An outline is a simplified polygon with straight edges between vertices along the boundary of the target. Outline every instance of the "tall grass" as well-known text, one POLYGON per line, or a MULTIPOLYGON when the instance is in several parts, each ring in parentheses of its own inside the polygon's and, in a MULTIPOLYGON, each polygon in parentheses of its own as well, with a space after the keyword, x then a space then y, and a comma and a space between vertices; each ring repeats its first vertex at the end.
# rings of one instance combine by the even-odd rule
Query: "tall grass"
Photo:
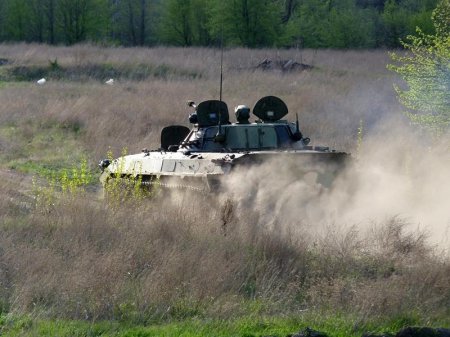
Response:
POLYGON ((3 226, 0 240, 2 273, 0 279, 2 285, 1 300, 5 309, 17 312, 44 312, 51 317, 97 320, 110 319, 147 323, 196 317, 235 318, 253 312, 260 314, 291 314, 302 310, 343 312, 357 314, 362 322, 375 318, 415 314, 430 320, 448 316, 450 266, 447 260, 434 255, 422 234, 407 234, 403 221, 394 218, 385 224, 378 224, 368 233, 353 228, 327 231, 324 235, 312 235, 298 224, 281 234, 278 228, 270 229, 253 212, 239 213, 227 225, 226 236, 222 229, 222 209, 209 197, 185 195, 176 202, 163 199, 141 204, 131 201, 120 208, 113 209, 83 197, 66 201, 62 196, 50 209, 37 209, 27 214, 20 225, 3 226))
MULTIPOLYGON (((133 152, 144 147, 153 148, 159 146, 159 128, 168 124, 188 124, 187 117, 190 111, 184 103, 189 99, 199 101, 218 97, 220 60, 218 51, 209 49, 187 49, 167 48, 143 49, 109 48, 105 49, 84 45, 71 48, 34 45, 0 45, 0 55, 12 60, 12 64, 1 68, 2 72, 15 67, 50 66, 48 62, 57 59, 59 67, 72 69, 81 80, 74 80, 69 73, 66 77, 48 78, 49 82, 44 86, 35 85, 36 78, 30 77, 28 81, 6 86, 1 90, 2 112, 0 116, 0 123, 28 129, 28 138, 34 133, 33 128, 49 124, 80 132, 80 140, 92 158, 99 158, 110 145, 116 153, 126 146, 133 152), (116 79, 116 85, 111 87, 103 84, 110 76, 100 81, 95 70, 90 73, 88 67, 103 67, 107 63, 113 70, 139 65, 151 67, 167 66, 174 70, 173 74, 163 79, 152 75, 144 81, 131 81, 126 77, 116 79), (184 76, 183 71, 199 74, 200 78, 194 79, 184 76)), ((239 104, 253 105, 261 96, 275 94, 284 99, 292 112, 298 112, 303 131, 317 144, 326 142, 332 146, 347 149, 353 147, 359 120, 364 119, 369 126, 392 109, 398 109, 391 86, 392 77, 383 66, 389 61, 385 52, 295 51, 254 50, 234 49, 225 51, 224 99, 228 104, 230 109, 239 104), (254 69, 264 58, 300 60, 315 66, 314 70, 285 74, 275 71, 264 72, 254 69)), ((295 119, 293 113, 288 118, 295 119)))

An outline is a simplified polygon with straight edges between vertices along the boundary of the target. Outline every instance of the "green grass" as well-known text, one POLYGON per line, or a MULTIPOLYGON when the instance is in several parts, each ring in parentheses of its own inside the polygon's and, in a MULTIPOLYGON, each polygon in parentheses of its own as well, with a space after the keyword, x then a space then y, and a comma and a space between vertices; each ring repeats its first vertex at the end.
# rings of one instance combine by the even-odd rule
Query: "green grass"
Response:
MULTIPOLYGON (((13 88, 21 88, 25 87, 29 85, 29 82, 17 81, 12 81, 2 80, 1 77, 1 73, 0 75, 0 89, 13 88)), ((34 83, 33 84, 34 86, 34 83)))
POLYGON ((45 177, 49 177, 53 175, 60 175, 63 170, 70 168, 77 164, 86 154, 79 141, 79 136, 82 131, 80 125, 73 123, 73 125, 51 125, 43 126, 34 124, 17 126, 13 125, 6 125, 0 128, 0 140, 3 139, 10 144, 10 150, 0 154, 1 166, 5 168, 16 170, 20 172, 45 177))
MULTIPOLYGON (((373 332, 378 333, 385 332, 394 333, 403 327, 423 325, 427 323, 416 317, 394 317, 390 319, 374 320, 363 324, 354 317, 349 315, 310 313, 302 313, 297 316, 283 317, 276 317, 250 316, 243 318, 228 320, 202 320, 194 318, 175 322, 145 326, 141 325, 133 325, 112 321, 94 322, 59 320, 46 320, 34 319, 29 316, 18 316, 8 315, 0 317, 0 335, 13 337, 44 336, 73 337, 80 336, 96 336, 150 337, 154 336, 165 337, 208 337, 212 336, 219 337, 253 337, 272 336, 282 337, 295 333, 308 327, 325 333, 331 337, 352 337, 360 336, 365 332, 373 332)), ((436 327, 448 327, 450 322, 448 318, 432 325, 436 327)))

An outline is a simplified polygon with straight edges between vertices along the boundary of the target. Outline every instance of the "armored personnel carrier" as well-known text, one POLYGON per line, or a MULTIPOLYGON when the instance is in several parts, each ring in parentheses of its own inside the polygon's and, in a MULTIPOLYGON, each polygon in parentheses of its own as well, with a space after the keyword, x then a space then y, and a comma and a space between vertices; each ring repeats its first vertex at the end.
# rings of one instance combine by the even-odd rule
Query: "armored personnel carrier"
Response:
POLYGON ((299 128, 298 117, 295 123, 281 119, 288 114, 288 107, 279 97, 269 96, 260 99, 255 105, 252 112, 256 118, 256 122, 250 122, 251 112, 247 106, 241 105, 235 108, 236 122, 230 122, 229 111, 226 103, 220 100, 208 100, 197 105, 193 102, 187 102, 195 111, 188 117, 193 126, 191 130, 185 126, 175 125, 164 128, 161 133, 161 148, 151 151, 144 149, 141 153, 125 156, 112 160, 103 159, 99 165, 102 170, 101 181, 104 186, 113 179, 132 179, 147 187, 155 185, 170 188, 181 188, 202 191, 218 191, 226 184, 227 178, 240 168, 255 170, 261 165, 270 161, 275 167, 274 174, 278 174, 276 168, 289 167, 295 174, 296 179, 302 179, 307 176, 313 179, 313 183, 328 187, 332 184, 334 178, 341 169, 349 155, 343 152, 338 152, 323 146, 309 146, 310 139, 303 136, 299 128))

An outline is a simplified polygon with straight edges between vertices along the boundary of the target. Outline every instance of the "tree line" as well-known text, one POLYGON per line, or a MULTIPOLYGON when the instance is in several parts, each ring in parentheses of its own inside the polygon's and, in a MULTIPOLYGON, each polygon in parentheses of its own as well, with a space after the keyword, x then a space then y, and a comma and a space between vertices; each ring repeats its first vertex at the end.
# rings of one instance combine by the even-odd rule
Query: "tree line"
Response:
POLYGON ((222 42, 229 46, 260 47, 341 48, 356 48, 401 47, 400 41, 420 27, 424 33, 433 34, 435 29, 431 20, 431 13, 436 7, 438 0, 0 0, 0 42, 19 41, 69 45, 86 41, 111 45, 138 46, 170 45, 187 46, 216 46, 222 42))

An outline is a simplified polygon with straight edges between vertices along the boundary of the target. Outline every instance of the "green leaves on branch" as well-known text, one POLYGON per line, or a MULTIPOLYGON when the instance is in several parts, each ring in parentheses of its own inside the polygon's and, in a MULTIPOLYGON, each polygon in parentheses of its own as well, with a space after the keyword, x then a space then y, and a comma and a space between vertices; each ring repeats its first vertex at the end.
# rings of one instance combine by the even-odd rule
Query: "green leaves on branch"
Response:
POLYGON ((417 27, 417 35, 408 37, 401 43, 408 52, 404 54, 392 53, 391 57, 396 63, 387 67, 399 74, 405 81, 407 85, 406 90, 399 86, 395 86, 400 102, 408 109, 406 113, 413 123, 420 125, 431 131, 438 136, 448 132, 450 127, 450 0, 441 0, 431 17, 436 31, 434 35, 425 34, 421 29, 417 27))
POLYGON ((70 201, 72 197, 76 197, 86 192, 86 188, 90 185, 96 182, 96 178, 90 168, 86 158, 83 158, 78 165, 74 166, 70 169, 65 169, 46 176, 42 179, 33 178, 33 194, 35 201, 35 207, 43 213, 47 213, 52 211, 57 206, 58 202, 70 201), (61 197, 67 197, 66 199, 61 197))

